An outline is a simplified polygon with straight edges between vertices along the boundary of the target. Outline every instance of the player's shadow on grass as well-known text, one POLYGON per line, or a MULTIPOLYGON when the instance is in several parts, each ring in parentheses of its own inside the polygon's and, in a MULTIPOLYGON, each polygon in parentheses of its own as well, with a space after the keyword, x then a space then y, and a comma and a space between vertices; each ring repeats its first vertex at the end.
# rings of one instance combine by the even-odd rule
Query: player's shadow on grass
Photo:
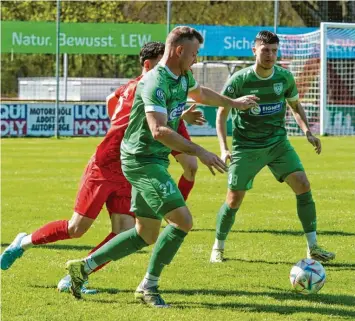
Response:
MULTIPOLYGON (((92 250, 95 246, 95 245, 90 246, 88 245, 75 245, 57 244, 51 244, 47 245, 39 245, 33 248, 55 249, 56 250, 69 250, 84 251, 88 251, 92 250)), ((9 243, 1 243, 1 247, 5 247, 4 248, 10 245, 9 243)), ((135 253, 147 253, 147 251, 143 250, 140 250, 135 253)))
POLYGON ((252 313, 250 312, 263 313, 275 313, 281 315, 289 315, 303 313, 318 315, 336 316, 340 317, 355 318, 355 311, 348 311, 335 308, 321 307, 299 306, 289 306, 291 305, 284 306, 272 304, 239 303, 233 303, 229 302, 221 303, 190 302, 182 304, 181 302, 171 302, 172 307, 183 309, 190 308, 190 309, 203 308, 212 309, 210 310, 223 309, 236 310, 241 312, 245 312, 252 313))
MULTIPOLYGON (((266 234, 285 235, 302 236, 305 234, 301 231, 285 230, 269 230, 263 229, 265 230, 231 230, 230 233, 239 233, 254 234, 252 233, 260 234, 264 233, 266 234)), ((355 233, 339 231, 320 231, 316 231, 318 235, 339 236, 355 236, 355 233)), ((200 229, 196 228, 198 229, 192 229, 192 232, 215 232, 215 229, 200 229)))
MULTIPOLYGON (((335 295, 325 294, 319 293, 315 295, 309 295, 307 296, 291 292, 292 291, 285 291, 275 288, 269 288, 273 291, 254 292, 250 291, 236 290, 227 290, 205 289, 195 289, 163 290, 162 293, 176 294, 190 296, 199 296, 204 295, 211 296, 231 297, 246 296, 250 297, 254 296, 256 297, 263 296, 272 298, 281 301, 289 300, 300 301, 307 301, 312 303, 333 304, 338 305, 342 305, 354 307, 355 305, 355 297, 347 295, 335 295)), ((355 317, 355 310, 354 315, 355 317)))
MULTIPOLYGON (((231 258, 227 258, 224 260, 229 261, 233 261, 247 263, 267 264, 272 265, 279 264, 292 266, 295 262, 279 261, 272 261, 245 259, 231 258)), ((336 263, 322 262, 322 265, 326 268, 331 268, 331 270, 338 270, 336 269, 343 270, 354 270, 355 272, 355 264, 343 263, 336 263)))

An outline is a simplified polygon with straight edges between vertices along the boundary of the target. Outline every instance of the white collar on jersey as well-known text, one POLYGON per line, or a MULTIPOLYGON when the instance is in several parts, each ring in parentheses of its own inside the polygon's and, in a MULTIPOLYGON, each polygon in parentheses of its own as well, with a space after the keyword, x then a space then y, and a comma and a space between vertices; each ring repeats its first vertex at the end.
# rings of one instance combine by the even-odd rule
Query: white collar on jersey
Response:
POLYGON ((169 68, 167 65, 163 65, 163 64, 159 62, 159 65, 165 68, 167 72, 168 72, 170 76, 176 80, 180 77, 179 76, 175 75, 169 68))
POLYGON ((268 80, 272 78, 274 74, 275 70, 274 66, 273 69, 272 74, 268 77, 264 78, 258 75, 258 73, 256 71, 256 66, 255 63, 253 66, 253 70, 257 78, 261 80, 268 80))

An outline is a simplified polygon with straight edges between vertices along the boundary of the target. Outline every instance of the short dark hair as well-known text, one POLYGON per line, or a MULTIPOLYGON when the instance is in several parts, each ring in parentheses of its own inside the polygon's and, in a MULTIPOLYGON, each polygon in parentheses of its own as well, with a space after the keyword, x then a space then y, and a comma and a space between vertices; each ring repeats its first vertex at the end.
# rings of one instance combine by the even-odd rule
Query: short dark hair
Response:
POLYGON ((194 38, 198 40, 201 45, 204 41, 203 36, 195 29, 191 27, 185 26, 177 26, 170 32, 167 38, 166 43, 169 44, 176 45, 181 43, 182 41, 187 40, 193 40, 194 38))
POLYGON ((279 40, 278 36, 274 33, 269 31, 263 30, 265 31, 261 31, 256 35, 255 42, 259 41, 264 44, 279 44, 279 40))
POLYGON ((143 67, 144 65, 144 61, 150 59, 155 59, 159 56, 164 54, 165 46, 165 44, 161 42, 149 42, 145 44, 144 44, 140 51, 139 57, 141 66, 143 67))

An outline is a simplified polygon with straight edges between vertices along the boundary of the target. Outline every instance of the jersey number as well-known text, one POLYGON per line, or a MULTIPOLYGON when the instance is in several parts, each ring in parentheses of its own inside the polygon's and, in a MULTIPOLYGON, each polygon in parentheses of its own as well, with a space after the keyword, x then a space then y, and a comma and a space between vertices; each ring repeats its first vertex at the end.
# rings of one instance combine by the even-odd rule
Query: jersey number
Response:
POLYGON ((176 191, 173 184, 172 185, 171 181, 167 181, 164 185, 164 183, 162 183, 159 185, 159 189, 163 192, 164 196, 165 197, 166 197, 175 193, 176 191))

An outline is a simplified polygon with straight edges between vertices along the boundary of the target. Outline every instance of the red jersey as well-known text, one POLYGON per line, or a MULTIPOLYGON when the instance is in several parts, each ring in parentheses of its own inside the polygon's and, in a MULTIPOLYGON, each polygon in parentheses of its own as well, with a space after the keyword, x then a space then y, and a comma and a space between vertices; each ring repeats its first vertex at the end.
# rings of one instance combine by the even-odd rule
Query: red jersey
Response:
POLYGON ((134 98, 138 82, 142 77, 142 75, 115 90, 115 93, 107 97, 107 111, 111 122, 111 126, 104 139, 97 148, 95 155, 95 163, 99 166, 108 169, 113 174, 117 174, 122 175, 120 156, 120 146, 124 136, 125 131, 128 126, 130 113, 134 98))

